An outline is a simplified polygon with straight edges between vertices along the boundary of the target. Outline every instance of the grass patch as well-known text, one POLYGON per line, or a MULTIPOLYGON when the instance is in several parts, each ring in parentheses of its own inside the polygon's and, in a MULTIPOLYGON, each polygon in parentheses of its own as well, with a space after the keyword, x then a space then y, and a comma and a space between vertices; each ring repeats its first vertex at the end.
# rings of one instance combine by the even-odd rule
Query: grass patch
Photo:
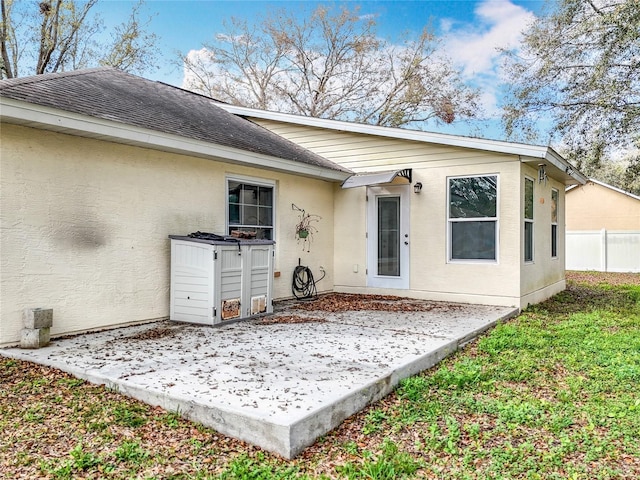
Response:
POLYGON ((83 445, 80 443, 69 452, 70 458, 61 462, 44 462, 42 469, 47 473, 58 479, 71 479, 77 477, 83 472, 92 470, 102 463, 102 459, 98 456, 91 452, 83 450, 83 445))
POLYGON ((290 462, 182 419, 178 412, 168 412, 128 399, 113 391, 78 380, 53 369, 9 359, 0 359, 0 428, 4 433, 0 448, 0 465, 6 478, 48 478, 287 479, 376 479, 411 478, 466 479, 503 478, 551 479, 640 479, 640 280, 640 276, 625 276, 622 282, 609 275, 578 274, 565 292, 542 304, 532 306, 516 318, 502 324, 429 371, 403 381, 394 393, 350 419, 290 462))
POLYGON ((112 412, 114 421, 118 424, 134 428, 144 425, 147 421, 146 414, 150 410, 141 404, 130 404, 129 402, 123 401, 118 404, 114 407, 112 412))
POLYGON ((279 464, 280 462, 269 461, 264 454, 260 452, 253 458, 245 454, 241 455, 233 460, 222 473, 215 477, 220 480, 260 480, 265 479, 284 480, 308 478, 306 475, 302 475, 299 468, 294 465, 289 465, 279 464))
POLYGON ((378 454, 365 453, 365 458, 360 462, 348 462, 344 465, 336 469, 339 474, 350 480, 368 479, 391 480, 410 477, 418 471, 422 466, 422 462, 415 459, 407 453, 399 451, 398 446, 393 442, 385 439, 378 454))

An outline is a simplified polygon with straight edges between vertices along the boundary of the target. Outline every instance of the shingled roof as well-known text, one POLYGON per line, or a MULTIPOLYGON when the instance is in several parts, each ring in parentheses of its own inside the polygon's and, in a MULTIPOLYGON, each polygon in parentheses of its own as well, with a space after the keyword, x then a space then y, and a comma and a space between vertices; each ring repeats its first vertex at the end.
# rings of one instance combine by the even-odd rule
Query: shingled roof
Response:
POLYGON ((349 172, 342 167, 248 120, 232 114, 217 106, 213 99, 163 83, 138 77, 110 67, 105 67, 61 73, 40 75, 0 81, 0 96, 52 108, 206 142, 341 172, 349 172))

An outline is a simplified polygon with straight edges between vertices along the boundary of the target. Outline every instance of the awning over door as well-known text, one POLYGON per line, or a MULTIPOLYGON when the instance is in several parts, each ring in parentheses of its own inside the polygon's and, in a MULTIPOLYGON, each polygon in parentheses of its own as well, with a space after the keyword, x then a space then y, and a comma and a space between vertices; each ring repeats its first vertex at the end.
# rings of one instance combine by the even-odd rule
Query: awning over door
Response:
POLYGON ((357 174, 353 175, 345 180, 342 185, 342 189, 366 186, 388 184, 410 184, 412 177, 412 169, 404 169, 400 170, 357 174))

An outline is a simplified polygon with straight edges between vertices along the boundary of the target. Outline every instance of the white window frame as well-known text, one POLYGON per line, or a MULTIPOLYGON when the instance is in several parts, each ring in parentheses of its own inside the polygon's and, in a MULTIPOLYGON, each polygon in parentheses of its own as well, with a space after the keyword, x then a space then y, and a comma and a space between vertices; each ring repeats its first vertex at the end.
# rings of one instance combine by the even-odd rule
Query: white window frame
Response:
POLYGON ((559 211, 560 193, 558 189, 552 187, 551 191, 551 195, 552 207, 553 209, 553 197, 555 191, 556 197, 556 217, 554 222, 553 215, 551 217, 551 259, 558 259, 558 223, 559 211), (555 238, 555 244, 556 250, 554 255, 553 247, 554 243, 554 236, 555 238), (555 233, 554 230, 554 225, 555 227, 555 233))
MULTIPOLYGON (((226 175, 225 180, 225 231, 228 235, 230 231, 229 206, 229 182, 232 181, 258 186, 273 188, 272 220, 272 226, 267 228, 272 228, 272 240, 276 241, 276 194, 277 194, 275 181, 254 177, 239 175, 226 175)), ((266 227, 257 227, 261 229, 266 227)))
POLYGON ((523 260, 525 264, 529 264, 534 263, 535 259, 535 180, 525 175, 523 183, 523 208, 522 212, 523 224, 523 260), (526 182, 530 180, 532 187, 532 196, 531 200, 532 208, 532 218, 530 219, 526 218, 526 182), (526 252, 527 232, 526 225, 531 224, 531 259, 526 259, 526 252))
POLYGON ((483 173, 481 174, 459 175, 446 177, 446 203, 447 233, 447 253, 447 263, 456 264, 498 264, 499 260, 500 244, 499 240, 500 206, 500 175, 497 173, 483 173), (451 210, 450 207, 450 180, 464 178, 491 177, 496 177, 496 217, 453 218, 450 217, 451 210), (456 259, 452 258, 452 242, 453 238, 452 231, 452 227, 453 223, 467 222, 470 221, 479 221, 494 222, 495 226, 495 259, 456 259))

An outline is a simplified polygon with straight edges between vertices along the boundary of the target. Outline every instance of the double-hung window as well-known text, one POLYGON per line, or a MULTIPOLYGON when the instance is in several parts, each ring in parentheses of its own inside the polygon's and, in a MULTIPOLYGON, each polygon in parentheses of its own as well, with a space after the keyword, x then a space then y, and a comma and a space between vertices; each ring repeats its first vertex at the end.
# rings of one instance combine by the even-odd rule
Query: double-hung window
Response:
POLYGON ((479 175, 478 176, 450 177, 448 181, 449 261, 456 261, 461 260, 492 261, 497 261, 498 219, 497 215, 498 189, 498 175, 479 175))
POLYGON ((556 189, 552 189, 551 192, 551 254, 552 258, 557 258, 558 254, 557 250, 558 246, 558 211, 559 191, 556 189))
POLYGON ((534 180, 525 177, 524 182, 524 262, 533 262, 534 256, 534 180))
POLYGON ((227 180, 228 233, 237 230, 247 232, 255 232, 258 239, 274 240, 274 184, 231 178, 227 180))

